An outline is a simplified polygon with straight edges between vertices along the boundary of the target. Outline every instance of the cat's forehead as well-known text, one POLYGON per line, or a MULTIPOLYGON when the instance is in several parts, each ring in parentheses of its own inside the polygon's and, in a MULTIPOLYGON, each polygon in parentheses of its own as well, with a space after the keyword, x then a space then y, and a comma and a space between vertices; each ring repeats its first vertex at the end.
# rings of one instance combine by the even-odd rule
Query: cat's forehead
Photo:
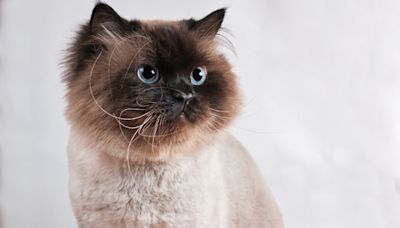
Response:
POLYGON ((167 50, 171 52, 179 50, 176 49, 195 49, 197 45, 198 41, 196 42, 192 34, 186 27, 182 26, 180 22, 157 21, 153 21, 145 24, 145 28, 143 28, 145 35, 150 38, 154 46, 158 46, 156 47, 163 50, 167 50))
POLYGON ((167 73, 175 73, 178 71, 191 71, 193 67, 201 65, 206 65, 211 63, 210 59, 215 55, 213 43, 211 39, 202 39, 187 28, 183 21, 140 21, 140 29, 129 36, 125 37, 118 37, 115 39, 108 39, 109 44, 107 62, 111 61, 116 66, 115 69, 126 68, 126 66, 137 67, 144 64, 152 65, 167 73))
POLYGON ((145 36, 150 38, 152 47, 156 54, 157 60, 160 64, 174 66, 178 67, 194 64, 204 58, 201 46, 202 46, 202 41, 198 39, 180 22, 151 21, 143 29, 145 36))

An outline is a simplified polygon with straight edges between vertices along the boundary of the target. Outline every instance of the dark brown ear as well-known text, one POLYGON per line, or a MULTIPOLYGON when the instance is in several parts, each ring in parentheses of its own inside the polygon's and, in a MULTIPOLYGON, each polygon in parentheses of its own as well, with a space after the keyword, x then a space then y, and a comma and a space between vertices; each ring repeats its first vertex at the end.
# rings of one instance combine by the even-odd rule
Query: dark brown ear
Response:
POLYGON ((128 21, 127 21, 121 17, 108 5, 104 3, 98 2, 100 3, 97 3, 92 12, 92 13, 89 26, 92 34, 96 34, 105 30, 109 30, 108 31, 120 33, 127 29, 129 29, 129 25, 128 21))
POLYGON ((192 19, 187 21, 189 29, 193 31, 202 37, 210 37, 214 38, 217 33, 221 27, 225 14, 226 10, 226 8, 222 8, 220 9, 215 11, 211 13, 202 19, 197 21, 192 19))

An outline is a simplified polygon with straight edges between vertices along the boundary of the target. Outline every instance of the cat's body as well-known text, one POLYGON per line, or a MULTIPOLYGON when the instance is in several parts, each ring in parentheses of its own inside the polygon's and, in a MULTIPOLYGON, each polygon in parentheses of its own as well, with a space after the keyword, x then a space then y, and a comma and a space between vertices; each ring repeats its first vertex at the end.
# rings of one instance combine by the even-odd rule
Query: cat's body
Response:
POLYGON ((252 159, 242 146, 231 136, 225 133, 221 133, 215 143, 205 148, 194 156, 183 157, 173 162, 167 163, 139 164, 131 164, 131 172, 127 169, 126 165, 97 151, 92 151, 85 149, 84 138, 74 131, 69 148, 71 186, 71 200, 80 228, 94 228, 163 227, 190 228, 195 227, 226 228, 234 227, 257 228, 279 228, 283 227, 280 213, 275 203, 272 195, 267 188, 252 159))
POLYGON ((283 224, 280 213, 255 164, 249 155, 237 141, 225 131, 239 111, 240 99, 235 76, 227 60, 218 50, 218 43, 215 38, 220 28, 225 13, 224 9, 218 10, 200 20, 152 21, 127 20, 121 17, 108 5, 98 3, 93 11, 90 22, 81 27, 68 53, 64 80, 67 84, 67 106, 66 114, 71 124, 71 135, 68 148, 70 175, 70 195, 74 211, 80 228, 127 228, 140 227, 229 228, 233 227, 258 228, 282 228, 283 224))

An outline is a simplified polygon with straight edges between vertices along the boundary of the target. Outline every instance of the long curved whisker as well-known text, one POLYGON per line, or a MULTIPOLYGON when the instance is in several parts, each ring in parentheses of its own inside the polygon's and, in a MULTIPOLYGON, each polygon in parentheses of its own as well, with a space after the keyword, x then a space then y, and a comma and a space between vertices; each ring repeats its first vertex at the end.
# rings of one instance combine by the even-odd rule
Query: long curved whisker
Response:
POLYGON ((129 173, 133 179, 133 174, 130 165, 130 151, 132 143, 138 138, 135 138, 140 131, 143 126, 150 120, 151 120, 151 116, 148 116, 143 122, 140 128, 138 128, 132 136, 130 140, 129 141, 127 150, 126 159, 128 169, 129 173))
MULTIPOLYGON (((127 129, 136 129, 140 128, 141 125, 133 126, 129 126, 125 124, 124 125, 121 121, 117 119, 118 125, 119 123, 119 128, 121 133, 125 139, 125 140, 129 142, 129 141, 124 132, 122 128, 123 127, 127 129)), ((131 120, 136 119, 144 118, 145 117, 152 114, 152 110, 149 111, 137 117, 131 119, 131 120)), ((138 109, 136 108, 128 108, 121 111, 119 116, 120 120, 124 112, 133 110, 135 111, 138 109)), ((140 110, 142 110, 141 108, 140 110)))
POLYGON ((120 114, 119 120, 127 120, 127 121, 131 120, 135 120, 140 119, 144 116, 151 112, 155 112, 154 111, 150 109, 150 110, 138 116, 134 117, 129 117, 123 118, 121 117, 123 114, 124 113, 127 111, 137 111, 137 109, 133 108, 127 108, 123 110, 120 113, 120 114))
POLYGON ((213 113, 209 113, 210 117, 211 116, 225 120, 229 120, 230 118, 230 117, 219 114, 213 113))
POLYGON ((221 110, 209 107, 208 109, 209 109, 216 112, 225 113, 230 113, 227 111, 221 110))
POLYGON ((101 50, 99 54, 96 58, 92 66, 89 77, 89 88, 90 94, 94 102, 99 109, 106 114, 111 117, 118 120, 131 120, 131 118, 121 118, 109 112, 102 107, 99 103, 94 95, 92 85, 92 80, 94 69, 103 52, 103 50, 101 50))
MULTIPOLYGON (((156 120, 153 132, 154 132, 153 136, 155 136, 157 132, 159 125, 160 116, 159 114, 156 120)), ((152 151, 154 154, 154 149, 155 137, 153 137, 152 142, 152 151)))
POLYGON ((108 63, 108 82, 110 94, 112 97, 113 95, 111 87, 111 64, 112 58, 114 54, 114 53, 118 47, 119 47, 121 43, 125 42, 128 39, 126 38, 122 38, 122 40, 118 41, 115 46, 111 52, 108 63))
POLYGON ((128 66, 126 71, 124 75, 123 82, 125 81, 128 73, 133 63, 133 62, 135 59, 144 48, 145 47, 152 42, 150 41, 149 41, 146 43, 140 48, 139 49, 131 59, 128 66))

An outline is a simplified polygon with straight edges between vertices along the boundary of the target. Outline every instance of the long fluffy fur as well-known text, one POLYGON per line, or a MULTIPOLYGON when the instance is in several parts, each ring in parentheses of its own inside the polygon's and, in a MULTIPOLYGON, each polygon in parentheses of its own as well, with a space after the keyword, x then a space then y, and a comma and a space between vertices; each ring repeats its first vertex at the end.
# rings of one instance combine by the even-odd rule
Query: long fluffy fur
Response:
POLYGON ((67 87, 67 107, 66 114, 71 124, 71 136, 68 148, 70 171, 70 189, 71 201, 80 228, 113 227, 250 227, 277 228, 283 227, 280 212, 253 161, 243 147, 231 136, 223 131, 237 115, 240 105, 240 96, 237 86, 236 79, 227 60, 217 50, 218 41, 214 38, 219 31, 226 9, 219 10, 200 20, 162 21, 129 21, 121 17, 107 5, 100 3, 95 6, 90 22, 82 26, 70 48, 65 62, 66 70, 64 77, 67 87), (151 85, 142 83, 136 76, 137 69, 144 63, 159 67, 161 80, 151 85), (206 66, 208 74, 205 84, 197 87, 190 85, 189 75, 195 66, 206 66), (175 117, 176 109, 180 107, 176 92, 195 94, 180 117, 175 117))

